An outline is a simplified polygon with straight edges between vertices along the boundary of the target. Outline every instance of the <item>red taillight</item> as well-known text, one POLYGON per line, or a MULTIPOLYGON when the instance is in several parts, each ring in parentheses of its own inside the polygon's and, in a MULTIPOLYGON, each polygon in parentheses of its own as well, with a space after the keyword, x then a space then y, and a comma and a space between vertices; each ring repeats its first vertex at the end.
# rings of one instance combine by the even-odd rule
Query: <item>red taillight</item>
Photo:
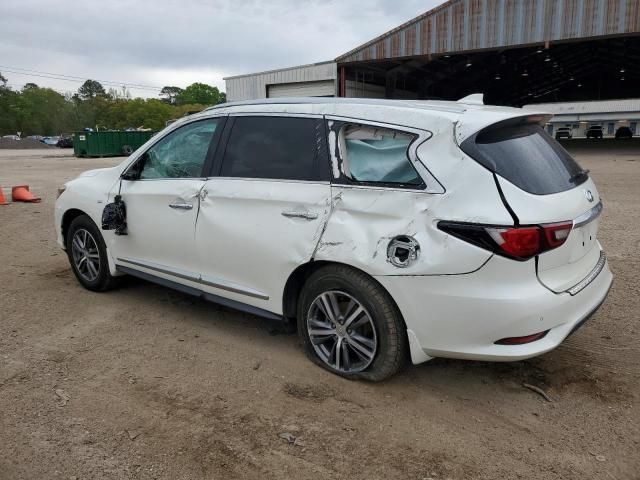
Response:
POLYGON ((547 251, 557 248, 565 243, 573 227, 573 222, 567 221, 558 223, 516 227, 496 226, 445 221, 441 221, 437 224, 440 229, 461 239, 483 248, 490 250, 507 257, 523 261, 547 251))
POLYGON ((548 330, 534 334, 520 337, 509 337, 501 339, 495 342, 495 344, 504 345, 520 345, 530 343, 536 341, 545 337, 549 330, 548 330))
POLYGON ((561 222, 563 223, 547 224, 541 227, 544 233, 548 249, 556 248, 565 243, 573 227, 573 222, 561 222))
POLYGON ((505 253, 511 256, 518 257, 529 257, 534 256, 541 251, 541 235, 540 228, 536 227, 525 227, 523 228, 486 228, 487 232, 500 248, 505 253))

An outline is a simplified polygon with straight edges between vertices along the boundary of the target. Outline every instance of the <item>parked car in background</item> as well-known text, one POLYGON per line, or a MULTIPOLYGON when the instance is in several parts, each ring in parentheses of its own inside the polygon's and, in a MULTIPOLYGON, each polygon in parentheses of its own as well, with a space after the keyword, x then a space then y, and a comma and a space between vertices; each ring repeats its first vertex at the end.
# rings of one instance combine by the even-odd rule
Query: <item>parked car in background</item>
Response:
POLYGON ((571 139, 572 137, 572 129, 568 127, 561 127, 556 130, 555 137, 557 139, 563 139, 561 138, 571 139))
POLYGON ((16 140, 20 140, 21 139, 20 136, 16 135, 5 135, 1 138, 16 140))
POLYGON ((615 138, 618 139, 629 139, 633 137, 633 134, 630 128, 625 126, 623 126, 618 128, 615 134, 615 138))
POLYGON ((56 146, 59 139, 59 137, 57 136, 45 136, 41 141, 45 144, 47 145, 56 146))
POLYGON ((590 127, 589 128, 586 132, 586 138, 588 139, 592 138, 597 139, 602 139, 603 137, 603 131, 602 126, 595 125, 590 127))
POLYGON ((57 147, 62 148, 73 148, 73 137, 70 135, 61 135, 59 139, 56 144, 57 147))
POLYGON ((89 171, 64 185, 55 206, 57 241, 65 251, 78 282, 88 290, 105 291, 115 284, 119 275, 129 274, 273 320, 295 323, 307 356, 323 368, 346 377, 379 381, 396 373, 409 355, 414 364, 441 357, 510 362, 535 356, 555 348, 590 317, 606 297, 613 279, 597 236, 602 203, 592 178, 542 127, 550 116, 526 110, 453 102, 328 99, 278 99, 222 105, 174 122, 117 166, 89 171))
POLYGON ((31 135, 27 137, 27 138, 38 141, 42 141, 42 140, 44 137, 40 135, 31 135))

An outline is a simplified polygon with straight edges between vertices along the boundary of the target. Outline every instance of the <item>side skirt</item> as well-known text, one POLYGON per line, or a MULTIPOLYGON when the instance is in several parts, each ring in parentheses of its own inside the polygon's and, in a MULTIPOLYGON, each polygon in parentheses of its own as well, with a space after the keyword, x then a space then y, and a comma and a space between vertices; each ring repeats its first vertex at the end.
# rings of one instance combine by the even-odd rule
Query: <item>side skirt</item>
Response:
POLYGON ((147 281, 154 283, 194 296, 237 310, 272 320, 284 322, 285 320, 283 316, 271 312, 254 306, 205 292, 201 290, 178 283, 127 267, 120 265, 116 265, 116 270, 147 281))

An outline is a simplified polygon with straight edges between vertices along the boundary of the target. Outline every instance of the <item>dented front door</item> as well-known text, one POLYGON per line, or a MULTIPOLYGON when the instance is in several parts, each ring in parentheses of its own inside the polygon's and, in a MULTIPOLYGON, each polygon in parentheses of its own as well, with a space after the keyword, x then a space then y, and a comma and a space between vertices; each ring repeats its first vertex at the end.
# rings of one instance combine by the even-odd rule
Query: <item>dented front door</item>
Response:
POLYGON ((127 236, 114 236, 114 244, 110 246, 116 262, 122 266, 139 270, 177 282, 190 281, 197 282, 197 260, 194 255, 194 232, 199 203, 199 194, 204 185, 204 179, 163 179, 144 181, 123 181, 122 194, 127 210, 127 236))
POLYGON ((225 117, 194 120, 170 131, 147 149, 130 167, 131 175, 122 181, 121 193, 127 212, 128 235, 114 237, 110 250, 114 252, 116 262, 122 267, 137 270, 175 282, 196 286, 199 282, 199 271, 195 254, 194 236, 196 221, 200 207, 201 193, 205 183, 203 175, 207 159, 211 159, 225 122, 225 117))

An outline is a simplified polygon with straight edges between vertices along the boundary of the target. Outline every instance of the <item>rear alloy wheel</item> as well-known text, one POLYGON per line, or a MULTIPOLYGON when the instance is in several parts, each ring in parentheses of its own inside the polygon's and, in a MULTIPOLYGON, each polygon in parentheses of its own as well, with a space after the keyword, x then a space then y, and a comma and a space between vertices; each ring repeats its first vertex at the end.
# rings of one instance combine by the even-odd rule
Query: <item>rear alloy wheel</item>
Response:
POLYGON ((81 215, 74 219, 69 226, 66 236, 66 250, 73 271, 78 281, 86 288, 93 291, 104 291, 113 287, 117 280, 110 274, 105 243, 100 232, 94 222, 86 215, 81 215))
POLYGON ((347 293, 339 291, 329 291, 319 295, 312 303, 307 316, 307 327, 309 338, 318 357, 326 364, 336 370, 346 374, 360 372, 366 369, 372 362, 377 351, 377 339, 373 321, 365 308, 353 297, 347 293))
POLYGON ((311 360, 329 371, 348 378, 381 381, 398 372, 405 364, 408 348, 405 326, 397 307, 387 292, 374 279, 362 272, 343 265, 328 265, 314 272, 306 282, 298 303, 298 333, 307 354, 311 360))

